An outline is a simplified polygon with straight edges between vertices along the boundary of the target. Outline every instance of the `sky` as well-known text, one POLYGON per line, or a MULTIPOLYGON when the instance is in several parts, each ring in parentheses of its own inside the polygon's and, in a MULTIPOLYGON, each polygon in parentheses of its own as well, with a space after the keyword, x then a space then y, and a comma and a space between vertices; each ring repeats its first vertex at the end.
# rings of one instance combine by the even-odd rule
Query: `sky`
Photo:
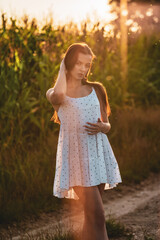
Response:
POLYGON ((59 24, 63 24, 68 22, 72 20, 76 23, 86 19, 87 15, 93 22, 97 19, 108 22, 115 17, 110 12, 110 8, 111 8, 108 4, 108 0, 24 0, 26 1, 20 0, 0 0, 0 7, 1 13, 5 12, 7 17, 13 16, 14 17, 18 16, 19 18, 25 14, 29 15, 32 19, 34 17, 40 21, 42 21, 49 15, 53 17, 53 22, 58 25, 59 24))

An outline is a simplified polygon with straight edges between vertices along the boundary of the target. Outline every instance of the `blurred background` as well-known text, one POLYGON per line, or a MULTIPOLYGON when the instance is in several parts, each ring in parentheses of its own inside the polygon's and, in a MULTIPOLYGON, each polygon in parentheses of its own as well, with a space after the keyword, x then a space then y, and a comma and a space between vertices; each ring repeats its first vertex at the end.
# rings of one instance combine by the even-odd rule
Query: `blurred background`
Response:
POLYGON ((111 131, 107 134, 118 162, 124 184, 138 184, 152 173, 160 173, 160 127, 159 123, 160 115, 160 1, 112 1, 102 0, 98 1, 90 0, 86 1, 70 0, 48 0, 44 1, 32 0, 25 1, 15 0, 1 0, 0 5, 1 12, 0 33, 0 149, 0 223, 8 223, 14 220, 20 220, 29 215, 37 215, 41 212, 50 212, 60 208, 64 200, 52 196, 59 125, 54 123, 50 120, 54 112, 53 108, 46 98, 45 93, 53 84, 56 79, 63 54, 72 43, 83 41, 89 45, 97 57, 94 61, 89 80, 102 82, 107 91, 112 112, 109 118, 112 127, 111 131))

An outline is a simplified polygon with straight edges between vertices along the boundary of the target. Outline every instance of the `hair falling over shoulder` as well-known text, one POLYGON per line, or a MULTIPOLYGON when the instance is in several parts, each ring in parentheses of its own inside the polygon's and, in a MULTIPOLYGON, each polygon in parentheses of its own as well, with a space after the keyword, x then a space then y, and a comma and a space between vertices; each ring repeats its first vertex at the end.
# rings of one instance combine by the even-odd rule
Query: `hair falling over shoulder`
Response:
MULTIPOLYGON (((64 61, 66 68, 67 72, 70 72, 74 66, 76 62, 78 57, 78 53, 88 54, 92 56, 92 61, 96 57, 89 46, 84 42, 79 42, 81 43, 75 43, 68 47, 68 48, 65 54, 64 61)), ((97 94, 98 98, 101 98, 102 103, 105 111, 106 111, 108 118, 111 113, 110 104, 109 106, 108 96, 105 88, 102 83, 98 82, 89 82, 87 78, 90 72, 92 63, 91 63, 90 67, 86 75, 82 80, 82 84, 84 85, 88 85, 93 86, 97 94)), ((50 120, 50 121, 54 121, 54 123, 58 123, 59 124, 61 123, 57 113, 55 109, 53 116, 50 120)))

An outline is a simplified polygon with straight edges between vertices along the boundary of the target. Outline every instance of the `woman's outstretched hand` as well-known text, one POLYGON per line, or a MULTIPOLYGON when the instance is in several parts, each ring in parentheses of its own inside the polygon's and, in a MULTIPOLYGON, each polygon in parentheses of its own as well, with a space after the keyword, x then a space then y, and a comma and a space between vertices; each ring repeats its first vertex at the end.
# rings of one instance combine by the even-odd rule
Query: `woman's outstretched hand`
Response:
POLYGON ((87 129, 85 129, 88 133, 90 135, 97 134, 99 132, 105 133, 109 132, 109 131, 111 127, 110 123, 108 122, 102 122, 99 117, 97 123, 93 123, 87 122, 86 123, 91 125, 92 126, 82 125, 87 129))

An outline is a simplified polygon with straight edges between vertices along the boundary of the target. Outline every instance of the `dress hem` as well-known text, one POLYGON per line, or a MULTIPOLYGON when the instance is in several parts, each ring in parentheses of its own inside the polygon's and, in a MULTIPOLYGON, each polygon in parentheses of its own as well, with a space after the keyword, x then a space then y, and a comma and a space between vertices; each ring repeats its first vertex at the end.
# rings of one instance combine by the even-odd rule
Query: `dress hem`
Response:
POLYGON ((79 200, 79 198, 75 192, 73 188, 74 187, 76 186, 89 187, 100 185, 100 184, 105 183, 104 191, 107 190, 114 189, 112 188, 117 187, 118 184, 123 182, 121 181, 113 183, 101 182, 95 185, 86 186, 82 185, 74 185, 69 187, 69 189, 66 189, 60 193, 56 193, 52 195, 59 198, 66 198, 70 199, 79 200), (74 192, 74 194, 69 194, 63 195, 62 196, 63 192, 67 192, 67 194, 69 190, 70 191, 73 190, 74 192))

